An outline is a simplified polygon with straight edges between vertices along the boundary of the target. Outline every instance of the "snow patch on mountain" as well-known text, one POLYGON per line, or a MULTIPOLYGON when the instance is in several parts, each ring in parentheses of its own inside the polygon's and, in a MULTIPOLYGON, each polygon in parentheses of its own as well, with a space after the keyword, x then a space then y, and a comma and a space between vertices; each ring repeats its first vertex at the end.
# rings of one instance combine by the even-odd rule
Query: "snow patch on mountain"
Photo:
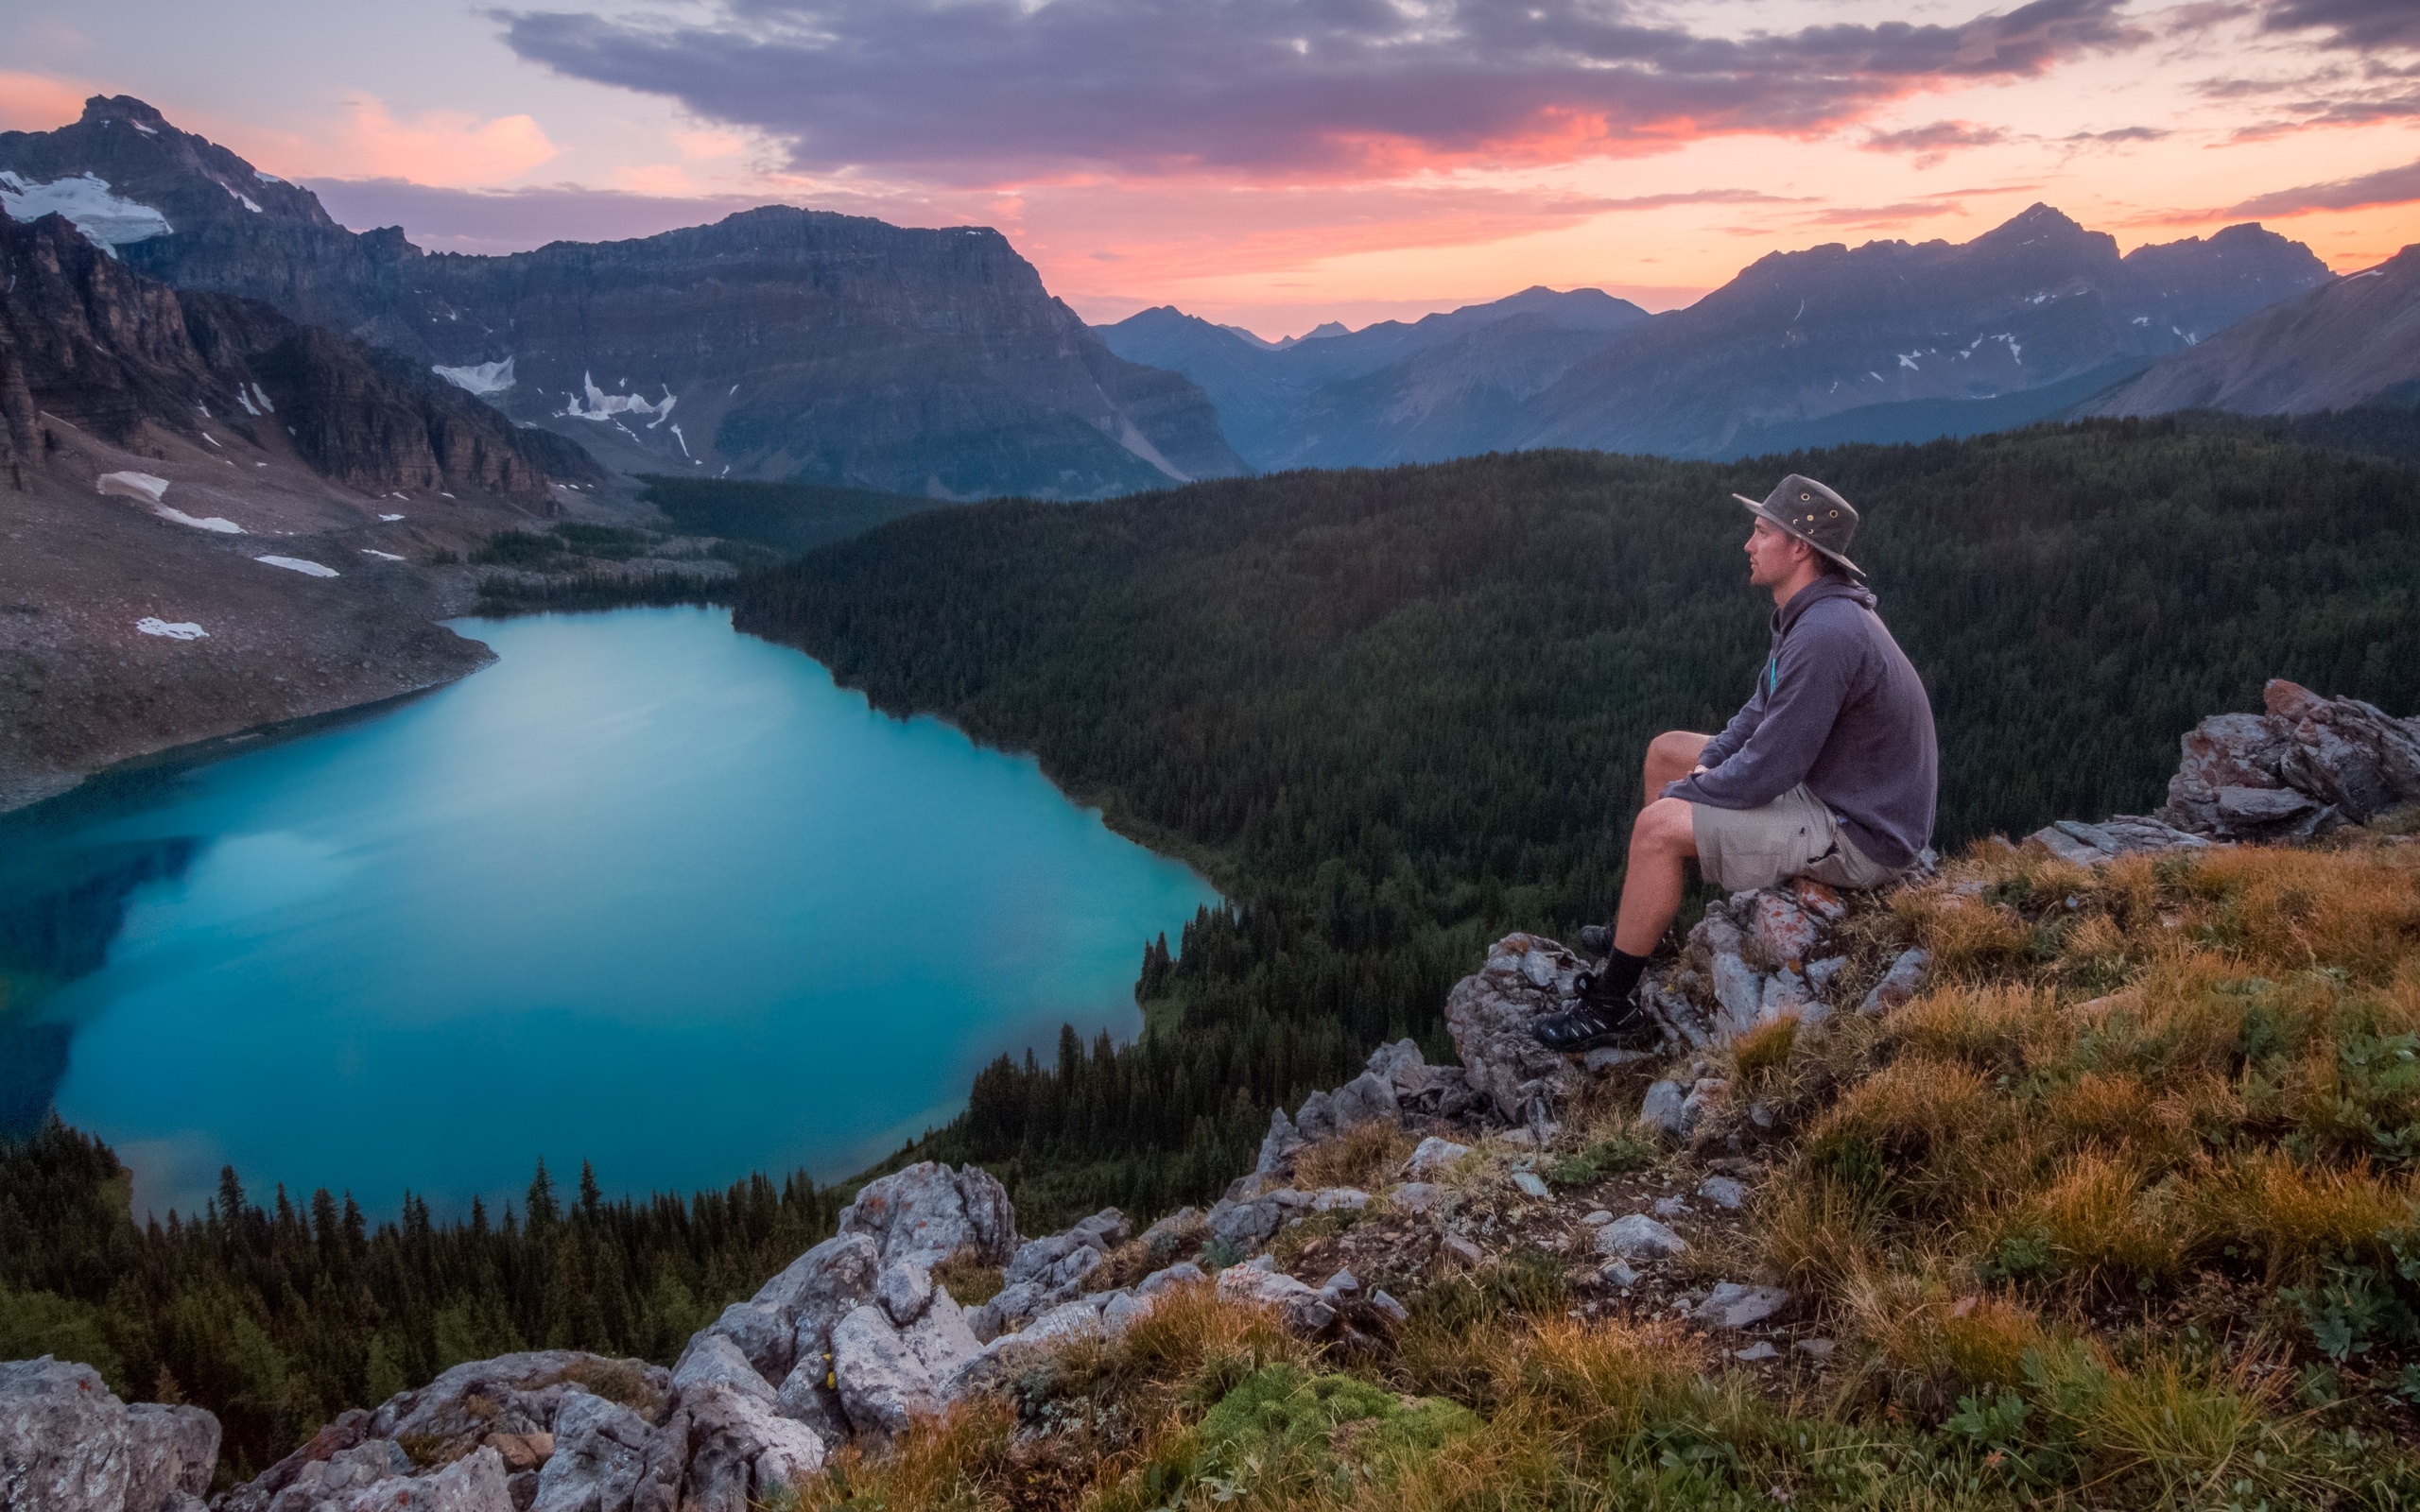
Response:
POLYGON ((337 572, 320 563, 304 559, 274 555, 268 555, 252 558, 259 562, 313 576, 333 578, 340 576, 337 572))
POLYGON ((118 247, 171 233, 173 229, 162 212, 113 194, 108 181, 90 172, 41 183, 29 181, 14 172, 0 169, 0 205, 13 220, 29 221, 55 212, 67 217, 86 238, 114 258, 118 247))
POLYGON ((614 417, 626 414, 641 417, 653 417, 648 427, 651 430, 667 420, 678 400, 666 387, 662 400, 652 403, 635 394, 607 393, 599 388, 589 374, 583 373, 584 400, 582 395, 567 395, 567 407, 560 413, 564 417, 621 424, 614 417))
POLYGON ((135 627, 138 632, 147 635, 181 641, 191 641, 207 637, 207 631, 196 622, 166 622, 155 616, 146 616, 136 622, 135 627))
POLYGON ((434 366, 431 371, 452 385, 475 395, 485 397, 505 392, 515 386, 514 358, 509 355, 501 360, 456 367, 434 366))

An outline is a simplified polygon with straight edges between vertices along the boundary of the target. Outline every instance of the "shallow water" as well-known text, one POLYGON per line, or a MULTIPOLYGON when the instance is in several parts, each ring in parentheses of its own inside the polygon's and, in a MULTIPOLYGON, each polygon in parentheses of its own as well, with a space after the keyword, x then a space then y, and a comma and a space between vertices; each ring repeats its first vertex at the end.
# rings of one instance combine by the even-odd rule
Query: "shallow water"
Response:
POLYGON ((458 684, 359 719, 192 766, 116 779, 0 823, 0 971, 14 995, 0 1022, 0 1122, 23 1129, 48 1108, 110 1141, 136 1170, 135 1212, 195 1210, 231 1161, 251 1191, 350 1190, 372 1213, 392 1212, 408 1187, 442 1214, 519 1193, 540 1155, 566 1179, 588 1159, 608 1193, 720 1187, 754 1170, 843 1176, 957 1109, 976 1068, 1002 1051, 1050 1050, 1062 1022, 1126 1038, 1140 1022, 1130 994, 1145 943, 1216 897, 1195 873, 1116 836, 1051 786, 1031 760, 982 748, 939 720, 884 717, 804 654, 733 633, 724 611, 677 608, 459 624, 502 660, 458 684))

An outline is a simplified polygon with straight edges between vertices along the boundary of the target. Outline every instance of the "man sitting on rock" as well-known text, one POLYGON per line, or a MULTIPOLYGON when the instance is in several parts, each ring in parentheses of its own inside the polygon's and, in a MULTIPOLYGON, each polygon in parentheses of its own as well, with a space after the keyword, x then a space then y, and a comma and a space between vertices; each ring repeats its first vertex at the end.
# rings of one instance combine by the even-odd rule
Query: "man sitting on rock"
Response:
POLYGON ((1913 862, 1929 839, 1935 815, 1938 758, 1931 713, 1922 681, 1875 611, 1876 598, 1846 552, 1858 517, 1847 501, 1820 482, 1792 473, 1761 503, 1735 494, 1757 518, 1746 544, 1751 584, 1770 590, 1774 603, 1770 651, 1748 703, 1716 737, 1673 730, 1652 740, 1644 765, 1645 806, 1634 825, 1623 893, 1609 941, 1598 926, 1583 932, 1582 944, 1610 954, 1587 978, 1577 1008, 1540 1020, 1533 1031, 1540 1043, 1566 1053, 1653 1038, 1653 1026, 1635 1000, 1648 957, 1678 914, 1685 887, 1684 862, 1695 857, 1707 880, 1731 892, 1767 887, 1799 875, 1850 890, 1882 886, 1913 862))

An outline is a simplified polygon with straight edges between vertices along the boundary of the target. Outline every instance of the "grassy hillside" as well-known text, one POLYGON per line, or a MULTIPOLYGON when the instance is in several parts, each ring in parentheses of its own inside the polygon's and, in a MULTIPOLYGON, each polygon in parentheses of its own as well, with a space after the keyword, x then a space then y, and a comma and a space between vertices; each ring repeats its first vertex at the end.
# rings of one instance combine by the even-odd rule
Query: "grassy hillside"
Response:
POLYGON ((887 709, 940 711, 981 738, 1037 752, 1048 772, 1131 833, 1200 861, 1235 902, 1187 930, 1180 960, 1146 959, 1140 989, 1156 1021, 1184 1027, 1116 1056, 1068 1044, 1052 1066, 994 1066, 937 1151, 999 1162, 1025 1203, 1057 1213, 1113 1200, 1146 1211, 1207 1194, 1248 1157, 1271 1104, 1340 1079, 1379 1038, 1437 1035, 1443 992, 1507 927, 1566 930, 1610 908, 1643 743, 1662 728, 1715 729, 1743 698, 1764 649, 1767 605, 1743 586, 1741 492, 1760 497, 1785 470, 1805 470, 1840 487, 1866 514, 1856 553, 1933 696, 1943 744, 1943 840, 2155 805, 2185 730, 2208 712, 2256 707, 2261 680, 2278 675, 2401 710, 2420 707, 2420 477, 2405 465, 2307 448, 2262 430, 2104 421, 1908 447, 1858 447, 1730 466, 1555 452, 1376 472, 1295 472, 1080 507, 1007 501, 906 519, 743 583, 735 623, 808 649, 887 709))
MULTIPOLYGON (((1385 1199, 1392 1160, 1365 1161, 1372 1207, 1306 1223, 1274 1246, 1293 1274, 1321 1279, 1338 1257, 1410 1304, 1404 1326, 1356 1349, 1292 1338, 1270 1317, 1183 1292, 1114 1344, 1078 1346, 878 1458, 851 1450, 804 1508, 1368 1509, 2410 1507, 2418 1497, 2420 1205, 2411 1133, 2420 1109, 2420 844, 2362 838, 2324 852, 2254 850, 2124 860, 2093 871, 1989 843, 1856 925, 1936 951, 1931 989, 1877 1020, 1850 1015, 1803 1038, 1787 1020, 1712 1059, 1732 1093, 1693 1146, 1639 1156, 1635 1084, 1603 1099, 1569 1143, 1626 1152, 1623 1177, 1538 1161, 1556 1190, 1542 1199, 1512 1182, 1517 1151, 1487 1142, 1447 1176, 1446 1226, 1480 1240, 1480 1265, 1429 1260, 1438 1221, 1401 1214, 1385 1199), (1718 1156, 1752 1189, 1736 1228, 1696 1219, 1693 1246, 1624 1293, 1597 1279, 1584 1213, 1693 1189, 1718 1156), (1789 1282, 1789 1308, 1750 1336, 1683 1319, 1668 1299, 1757 1275, 1789 1282)), ((1355 1135, 1305 1155, 1339 1176, 1355 1135)))

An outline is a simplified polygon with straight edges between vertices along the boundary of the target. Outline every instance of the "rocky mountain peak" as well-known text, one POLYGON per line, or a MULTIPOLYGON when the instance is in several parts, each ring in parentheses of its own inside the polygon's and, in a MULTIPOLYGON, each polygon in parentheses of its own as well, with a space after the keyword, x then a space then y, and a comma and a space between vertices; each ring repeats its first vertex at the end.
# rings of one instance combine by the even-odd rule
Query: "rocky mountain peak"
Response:
POLYGON ((0 194, 10 211, 60 209, 132 266, 176 286, 262 300, 294 319, 389 350, 529 426, 544 427, 622 471, 838 482, 956 499, 1015 491, 1048 497, 1092 496, 1241 472, 1207 402, 1184 378, 1120 361, 1048 290, 1004 236, 988 228, 908 229, 827 212, 771 205, 658 236, 608 243, 562 242, 503 258, 424 254, 396 227, 358 234, 337 224, 309 191, 261 173, 229 150, 172 127, 144 101, 96 97, 79 122, 54 131, 0 133, 0 194))

